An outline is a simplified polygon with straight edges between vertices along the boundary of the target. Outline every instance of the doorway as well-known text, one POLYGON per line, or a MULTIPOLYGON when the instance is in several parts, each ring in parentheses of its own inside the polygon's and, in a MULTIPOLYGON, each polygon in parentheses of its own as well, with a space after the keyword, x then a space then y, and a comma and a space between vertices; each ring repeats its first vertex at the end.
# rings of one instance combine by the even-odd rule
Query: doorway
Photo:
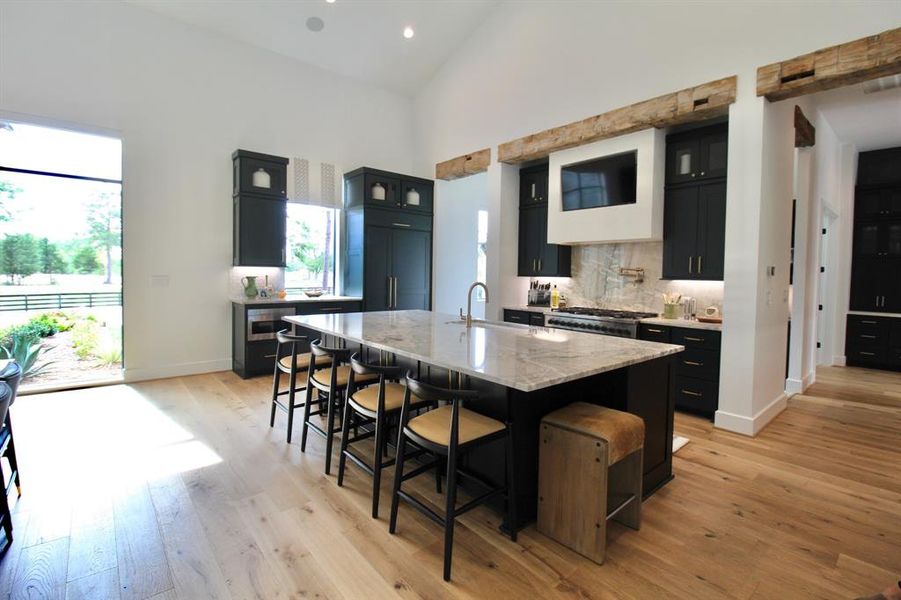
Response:
POLYGON ((5 119, 0 122, 0 360, 15 359, 23 368, 22 390, 37 390, 82 386, 96 381, 121 380, 123 367, 122 236, 122 152, 120 139, 5 119))

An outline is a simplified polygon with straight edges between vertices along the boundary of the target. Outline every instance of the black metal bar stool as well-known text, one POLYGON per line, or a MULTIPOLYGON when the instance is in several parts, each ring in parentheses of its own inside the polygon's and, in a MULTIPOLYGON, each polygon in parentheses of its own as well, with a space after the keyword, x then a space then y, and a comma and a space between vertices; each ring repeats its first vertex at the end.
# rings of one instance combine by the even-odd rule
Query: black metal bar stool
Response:
MULTIPOLYGON (((10 411, 6 409, 0 432, 0 457, 6 457, 11 471, 8 478, 2 471, 2 463, 0 463, 0 478, 3 482, 3 491, 7 496, 14 484, 19 498, 21 494, 21 484, 18 466, 10 411)), ((0 381, 8 385, 11 391, 9 407, 15 402, 17 395, 17 389, 22 377, 22 370, 20 365, 14 361, 10 361, 0 371, 0 381)))
MULTIPOLYGON (((11 545, 13 541, 13 531, 11 513, 6 492, 5 485, 0 502, 0 524, 4 533, 5 541, 0 549, 0 556, 4 555, 11 545)), ((8 413, 8 409, 15 393, 8 384, 4 382, 0 382, 0 420, 5 423, 8 413)))
POLYGON ((402 367, 370 364, 360 362, 358 353, 350 357, 351 370, 344 413, 338 476, 337 482, 339 487, 343 485, 345 466, 348 458, 373 478, 372 499, 372 518, 378 518, 381 475, 382 469, 395 463, 394 459, 385 459, 387 452, 389 418, 397 416, 402 407, 406 390, 404 385, 397 382, 403 375, 402 367), (374 436, 375 439, 372 466, 350 449, 349 445, 374 436), (374 375, 378 377, 377 386, 369 379, 367 387, 359 387, 359 376, 374 375), (374 428, 350 437, 350 429, 353 424, 354 431, 358 431, 359 427, 374 424, 374 428))
MULTIPOLYGON (((303 406, 303 403, 295 403, 296 392, 304 392, 306 387, 297 387, 296 381, 298 373, 305 374, 309 366, 311 354, 306 352, 298 353, 298 344, 308 341, 307 336, 293 335, 286 329, 276 333, 277 344, 273 382, 270 422, 270 427, 274 427, 276 409, 280 409, 286 412, 288 417, 287 428, 287 443, 291 443, 293 430, 293 422, 294 410, 303 406), (279 391, 281 373, 289 375, 289 388, 283 391, 279 391), (287 403, 281 401, 278 397, 288 395, 287 403)), ((330 359, 324 355, 317 359, 317 364, 330 365, 330 359)))
POLYGON ((450 581, 454 525, 457 517, 498 495, 506 495, 507 522, 511 524, 509 537, 516 542, 516 516, 512 453, 512 439, 510 425, 461 407, 462 402, 478 399, 478 391, 440 388, 415 380, 408 374, 406 378, 407 389, 401 411, 389 531, 395 534, 399 500, 404 500, 445 529, 444 560, 444 581, 450 581), (404 463, 410 456, 405 455, 407 442, 412 442, 422 450, 446 457, 447 467, 446 505, 445 514, 441 516, 417 499, 401 489, 402 483, 431 469, 435 462, 422 465, 405 474, 404 463), (476 476, 458 469, 458 462, 462 455, 475 447, 504 438, 506 445, 506 485, 496 487, 476 476), (486 492, 459 507, 456 506, 457 475, 476 481, 486 492), (410 419, 411 396, 416 396, 420 401, 436 404, 450 402, 410 419))
MULTIPOLYGON (((325 438, 326 442, 325 457, 325 473, 330 475, 331 457, 335 432, 339 433, 341 429, 335 427, 336 410, 342 407, 343 393, 346 389, 351 375, 351 367, 343 363, 347 362, 352 350, 345 348, 332 348, 323 346, 321 340, 316 340, 310 344, 310 356, 302 429, 301 452, 305 451, 308 430, 312 430, 325 438), (326 413, 326 425, 325 430, 310 420, 311 416, 321 415, 326 413), (326 358, 329 363, 319 364, 321 358, 326 358), (314 413, 311 409, 314 405, 318 408, 314 413), (315 389, 317 398, 312 397, 315 389)), ((355 378, 358 384, 378 381, 378 375, 360 375, 355 378)))

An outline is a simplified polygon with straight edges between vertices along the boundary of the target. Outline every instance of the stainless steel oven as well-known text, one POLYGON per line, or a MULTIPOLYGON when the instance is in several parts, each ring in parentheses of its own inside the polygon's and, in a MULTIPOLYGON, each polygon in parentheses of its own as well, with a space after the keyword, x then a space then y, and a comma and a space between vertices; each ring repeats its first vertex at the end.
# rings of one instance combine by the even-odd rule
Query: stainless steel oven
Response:
POLYGON ((290 326, 281 319, 287 316, 291 316, 295 314, 295 308, 261 308, 259 309, 248 309, 247 314, 247 341, 258 341, 275 339, 277 332, 290 326))

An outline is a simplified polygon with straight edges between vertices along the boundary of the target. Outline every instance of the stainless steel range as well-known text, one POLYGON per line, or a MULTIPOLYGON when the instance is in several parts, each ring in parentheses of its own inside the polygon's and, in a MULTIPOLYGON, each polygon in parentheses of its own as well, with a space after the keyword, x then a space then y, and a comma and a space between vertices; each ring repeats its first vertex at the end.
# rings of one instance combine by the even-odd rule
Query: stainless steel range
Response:
POLYGON ((549 327, 609 335, 621 337, 637 338, 639 321, 643 318, 656 317, 656 313, 651 313, 581 307, 572 307, 545 314, 545 325, 549 327))

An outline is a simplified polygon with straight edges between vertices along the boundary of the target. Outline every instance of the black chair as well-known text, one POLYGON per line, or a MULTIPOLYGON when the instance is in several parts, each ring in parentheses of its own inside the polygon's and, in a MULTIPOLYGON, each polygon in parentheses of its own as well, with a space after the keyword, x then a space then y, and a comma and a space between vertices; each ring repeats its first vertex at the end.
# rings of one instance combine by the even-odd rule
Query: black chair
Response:
MULTIPOLYGON (((0 503, 0 525, 4 531, 5 541, 0 551, 0 556, 4 555, 11 545, 13 541, 13 531, 11 514, 6 491, 5 484, 0 503)), ((8 409, 14 396, 14 392, 8 384, 4 382, 0 382, 0 415, 5 423, 8 413, 8 409)), ((6 439, 11 439, 8 435, 6 439)))
POLYGON ((385 459, 387 453, 389 418, 399 415, 406 391, 405 385, 397 382, 403 375, 402 367, 367 364, 360 361, 358 353, 350 357, 351 370, 344 413, 337 485, 343 486, 345 467, 348 458, 373 478, 372 499, 372 518, 378 518, 381 476, 382 469, 395 463, 394 459, 385 459), (375 436, 372 466, 350 449, 350 444, 375 436), (367 380, 366 387, 359 387, 359 376, 378 376, 377 385, 371 380, 367 380), (374 424, 374 429, 369 429, 350 438, 351 425, 356 433, 360 428, 374 424))
MULTIPOLYGON (((277 345, 274 371, 270 423, 270 427, 274 427, 276 409, 280 409, 286 412, 288 417, 287 428, 287 443, 291 443, 293 430, 293 422, 294 410, 303 406, 303 403, 295 403, 296 393, 305 391, 305 386, 298 388, 296 382, 298 373, 305 374, 309 366, 311 354, 307 352, 298 352, 299 344, 306 342, 308 337, 290 334, 287 329, 276 333, 277 345), (289 388, 283 391, 279 391, 281 373, 289 375, 289 388), (278 398, 288 395, 288 400, 286 404, 278 398)), ((328 357, 320 357, 316 364, 329 365, 330 361, 328 357)))
MULTIPOLYGON (((2 463, 0 463, 0 478, 3 482, 3 492, 8 495, 14 484, 17 491, 17 497, 21 497, 21 484, 18 466, 10 411, 6 410, 2 429, 0 429, 0 457, 6 457, 11 471, 8 477, 2 472, 2 463)), ((22 371, 20 365, 14 361, 10 361, 0 372, 0 381, 8 385, 11 391, 9 406, 13 405, 17 397, 17 389, 22 377, 22 371)))
MULTIPOLYGON (((301 452, 305 452, 308 431, 312 430, 326 439, 325 457, 325 474, 330 474, 331 458, 334 436, 342 430, 335 427, 335 417, 343 406, 343 393, 347 388, 351 375, 351 367, 345 364, 350 356, 352 350, 345 348, 332 348, 323 346, 321 340, 316 340, 310 344, 310 359, 307 372, 308 376, 302 428, 301 452), (326 413, 326 425, 324 429, 310 420, 311 416, 321 415, 326 413), (325 364, 319 362, 324 358, 329 361, 325 364), (317 411, 312 411, 313 406, 317 407, 317 411), (314 389, 317 395, 314 399, 314 389)), ((357 383, 374 382, 378 379, 378 375, 359 375, 356 379, 357 383)))
POLYGON ((478 391, 439 388, 416 380, 408 374, 406 378, 407 389, 401 411, 389 531, 395 534, 399 501, 404 500, 445 529, 444 560, 444 581, 450 581, 454 525, 457 517, 498 495, 506 495, 507 520, 511 539, 516 542, 516 516, 512 453, 512 439, 510 425, 467 409, 460 405, 464 402, 478 399, 478 391), (440 458, 404 473, 405 461, 426 451, 446 458, 447 467, 446 472, 447 482, 445 514, 441 516, 416 498, 401 489, 403 482, 429 471, 440 458), (496 487, 476 476, 457 468, 461 456, 475 447, 504 438, 506 445, 506 480, 504 486, 496 487), (459 507, 456 506, 457 475, 474 481, 487 491, 459 507), (420 401, 431 403, 438 407, 410 419, 411 396, 416 396, 420 401), (420 449, 407 457, 406 446, 410 441, 420 449), (451 404, 437 406, 447 402, 451 404))

